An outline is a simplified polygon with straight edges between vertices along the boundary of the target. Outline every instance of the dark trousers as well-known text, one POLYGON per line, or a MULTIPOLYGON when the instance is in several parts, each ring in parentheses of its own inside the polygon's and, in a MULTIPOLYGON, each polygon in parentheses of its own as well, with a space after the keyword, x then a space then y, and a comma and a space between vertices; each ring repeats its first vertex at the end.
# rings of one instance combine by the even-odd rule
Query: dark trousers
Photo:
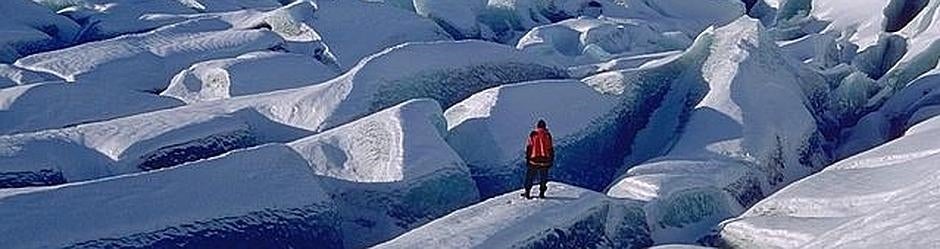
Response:
POLYGON ((526 195, 529 193, 534 181, 538 181, 540 188, 540 193, 544 194, 547 189, 548 177, 548 171, 550 167, 542 166, 536 166, 529 164, 527 167, 524 185, 526 195))

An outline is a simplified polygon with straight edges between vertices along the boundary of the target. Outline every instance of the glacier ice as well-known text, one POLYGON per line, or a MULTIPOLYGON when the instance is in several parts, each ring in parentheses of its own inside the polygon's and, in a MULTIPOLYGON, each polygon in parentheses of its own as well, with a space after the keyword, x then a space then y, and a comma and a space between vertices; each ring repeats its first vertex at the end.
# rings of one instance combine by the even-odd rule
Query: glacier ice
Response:
POLYGON ((218 155, 231 150, 271 142, 285 142, 341 125, 374 112, 413 98, 433 98, 445 106, 449 106, 479 90, 498 85, 540 79, 560 78, 565 76, 564 72, 549 65, 541 64, 508 46, 478 41, 446 42, 403 44, 367 58, 350 71, 325 83, 211 102, 204 102, 111 120, 80 125, 72 128, 48 130, 11 136, 0 136, 0 172, 29 173, 28 168, 61 172, 69 182, 166 167, 218 155), (54 145, 95 159, 106 158, 105 163, 98 161, 91 163, 78 160, 50 160, 42 151, 49 150, 54 145), (466 60, 451 60, 450 54, 471 54, 478 55, 466 60), (106 171, 94 170, 101 167, 110 168, 106 171))
POLYGON ((250 10, 208 15, 199 15, 196 19, 183 16, 163 16, 162 18, 181 21, 148 32, 126 35, 111 39, 87 43, 63 49, 27 56, 16 61, 16 66, 32 70, 52 73, 68 81, 106 85, 142 91, 159 92, 166 88, 174 74, 196 62, 236 56, 250 51, 283 49, 313 56, 320 56, 325 64, 331 64, 331 57, 316 33, 304 23, 307 19, 294 20, 293 18, 310 18, 291 14, 314 9, 311 4, 297 3, 266 12, 250 10))
POLYGON ((210 19, 200 19, 163 27, 150 32, 119 37, 114 39, 88 43, 63 49, 27 56, 16 61, 16 66, 32 70, 51 73, 69 81, 81 81, 80 84, 97 84, 143 91, 159 91, 165 88, 173 75, 191 64, 200 60, 229 57, 251 51, 273 49, 283 44, 283 40, 274 33, 266 30, 224 30, 230 27, 226 22, 210 19))
POLYGON ((0 88, 4 88, 18 85, 22 85, 46 82, 55 81, 60 81, 61 79, 52 74, 32 71, 20 68, 13 65, 5 64, 0 64, 0 88))
POLYGON ((338 64, 344 69, 349 69, 355 67, 358 61, 382 50, 404 43, 415 42, 425 42, 451 40, 450 36, 432 21, 421 17, 412 12, 379 3, 370 3, 359 1, 319 1, 314 26, 317 31, 336 57, 338 64))
POLYGON ((935 204, 938 200, 936 179, 938 172, 936 168, 938 148, 936 141, 940 118, 935 117, 912 127, 898 139, 838 162, 815 174, 785 188, 761 201, 741 216, 724 222, 720 226, 720 245, 738 247, 783 248, 867 248, 890 247, 919 248, 930 247, 938 243, 935 235, 938 230, 935 204))
POLYGON ((74 84, 58 81, 48 82, 0 89, 0 134, 13 134, 74 126, 79 124, 105 120, 179 106, 183 104, 175 99, 147 94, 129 90, 116 89, 86 84, 74 84))
POLYGON ((551 129, 558 129, 553 135, 558 141, 559 153, 556 157, 556 167, 551 173, 554 178, 579 186, 600 191, 629 165, 656 156, 674 138, 673 134, 681 127, 684 113, 702 97, 702 81, 695 72, 709 41, 702 40, 682 54, 651 62, 639 68, 605 72, 585 78, 579 81, 537 82, 499 87, 478 93, 449 109, 447 113, 450 129, 449 142, 467 161, 484 196, 491 196, 521 186, 518 177, 524 167, 522 159, 524 137, 538 118, 545 118, 551 129), (576 106, 570 102, 580 102, 576 106))
POLYGON ((609 188, 608 195, 648 201, 650 220, 657 221, 651 226, 652 236, 656 242, 687 242, 705 234, 716 223, 740 212, 766 194, 815 171, 829 161, 815 118, 810 97, 817 91, 825 91, 821 78, 802 69, 800 65, 786 60, 757 20, 744 17, 730 24, 705 33, 712 41, 700 72, 707 86, 707 94, 689 113, 681 134, 665 155, 633 168, 609 188))
POLYGON ((78 24, 65 17, 57 15, 53 12, 31 1, 14 0, 0 2, 0 16, 4 16, 0 23, 0 63, 10 63, 21 57, 35 53, 50 50, 72 44, 81 28, 78 24))
POLYGON ((594 62, 606 61, 614 58, 633 55, 684 49, 692 42, 687 37, 657 33, 650 24, 635 20, 619 20, 611 18, 602 17, 600 18, 584 18, 570 19, 547 25, 540 26, 532 29, 522 37, 516 45, 517 48, 529 53, 547 56, 546 60, 555 60, 560 64, 570 65, 575 64, 581 65, 594 62))
POLYGON ((194 0, 160 1, 114 0, 34 0, 39 3, 73 20, 80 25, 80 33, 76 32, 76 41, 86 42, 107 39, 122 35, 149 31, 165 25, 173 24, 174 21, 150 19, 155 15, 197 14, 207 12, 221 12, 255 8, 262 9, 273 9, 281 6, 276 0, 194 0))
POLYGON ((281 160, 281 164, 308 169, 309 173, 298 177, 317 177, 328 195, 335 202, 343 243, 346 248, 361 248, 392 237, 406 230, 476 201, 478 194, 464 163, 444 142, 445 123, 440 106, 433 100, 423 99, 409 101, 321 133, 283 144, 277 143, 236 151, 214 158, 183 165, 168 170, 179 168, 197 168, 215 164, 239 164, 244 157, 256 160, 281 160))
POLYGON ((174 76, 168 87, 161 95, 174 97, 189 103, 209 101, 291 88, 320 83, 336 76, 338 72, 307 55, 266 51, 268 52, 250 52, 236 57, 202 62, 193 65, 174 76))
POLYGON ((634 202, 618 202, 599 193, 573 186, 550 181, 546 199, 527 200, 520 197, 521 190, 495 197, 454 212, 375 247, 376 248, 425 248, 434 247, 457 248, 644 248, 651 245, 642 215, 634 202))
POLYGON ((340 248, 342 240, 337 207, 300 156, 287 156, 290 148, 271 145, 253 149, 251 153, 234 153, 227 157, 204 161, 197 167, 180 167, 166 170, 51 187, 0 190, 0 213, 5 216, 0 236, 5 246, 15 248, 188 247, 194 248, 259 246, 264 247, 300 247, 312 244, 328 247, 340 248))

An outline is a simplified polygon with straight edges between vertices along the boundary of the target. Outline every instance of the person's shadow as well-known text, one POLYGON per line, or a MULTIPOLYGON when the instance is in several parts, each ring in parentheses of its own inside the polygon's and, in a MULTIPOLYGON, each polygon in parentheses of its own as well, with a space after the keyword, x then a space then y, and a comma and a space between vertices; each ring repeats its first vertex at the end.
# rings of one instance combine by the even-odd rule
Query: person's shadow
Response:
POLYGON ((567 201, 571 201, 579 199, 575 197, 563 196, 551 196, 547 195, 542 199, 550 200, 567 201))

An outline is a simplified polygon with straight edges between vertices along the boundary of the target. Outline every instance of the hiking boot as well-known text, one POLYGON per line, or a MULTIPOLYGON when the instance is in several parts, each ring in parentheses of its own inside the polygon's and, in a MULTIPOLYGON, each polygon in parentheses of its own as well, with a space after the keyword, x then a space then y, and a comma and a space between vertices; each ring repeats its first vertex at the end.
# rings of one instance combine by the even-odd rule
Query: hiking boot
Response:
POLYGON ((527 199, 532 199, 532 198, 529 193, 522 193, 521 196, 527 199))
POLYGON ((544 199, 545 198, 545 194, 544 192, 540 192, 538 198, 544 199))

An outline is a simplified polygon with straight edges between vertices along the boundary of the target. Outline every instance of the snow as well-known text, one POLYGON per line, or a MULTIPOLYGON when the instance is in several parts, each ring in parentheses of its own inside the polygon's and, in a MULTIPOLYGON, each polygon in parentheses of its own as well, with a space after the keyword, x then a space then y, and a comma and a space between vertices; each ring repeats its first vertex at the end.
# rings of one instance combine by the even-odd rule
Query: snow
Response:
MULTIPOLYGON (((375 247, 376 248, 429 248, 433 247, 450 248, 582 248, 611 247, 615 245, 619 248, 641 248, 649 246, 650 242, 641 229, 632 231, 618 230, 606 223, 610 220, 622 219, 621 215, 639 211, 627 204, 621 204, 596 192, 556 182, 549 182, 546 198, 527 200, 520 197, 521 190, 507 193, 459 210, 375 247), (616 235, 630 234, 634 240, 616 241, 616 235), (619 244, 628 241, 633 243, 619 244)), ((644 225, 639 219, 637 224, 629 224, 635 226, 644 225)))
POLYGON ((53 12, 31 1, 21 0, 12 0, 0 2, 0 16, 4 16, 0 23, 0 63, 10 63, 21 57, 34 53, 53 49, 71 44, 78 34, 80 29, 79 25, 65 17, 57 15, 53 12))
POLYGON ((339 247, 341 240, 336 206, 321 186, 321 181, 315 178, 299 156, 290 157, 284 156, 288 147, 271 145, 253 149, 253 153, 235 153, 230 156, 203 162, 197 167, 184 166, 165 170, 58 186, 0 191, 0 212, 5 218, 0 237, 8 247, 19 248, 80 247, 158 247, 183 244, 199 247, 226 247, 244 243, 267 247, 284 247, 316 244, 326 247, 339 247))
POLYGON ((938 230, 935 204, 938 200, 936 182, 938 175, 935 165, 938 148, 936 141, 940 118, 932 118, 911 128, 901 138, 833 164, 822 171, 785 188, 757 204, 740 217, 722 223, 720 233, 723 242, 731 246, 771 248, 833 248, 837 247, 866 248, 891 247, 918 248, 935 246, 940 242, 933 236, 938 230))
POLYGON ((250 52, 236 57, 202 62, 193 65, 174 76, 168 88, 161 95, 174 97, 189 103, 209 101, 291 88, 320 83, 336 76, 337 72, 309 56, 299 54, 276 52, 250 52))
POLYGON ((0 89, 0 134, 9 134, 29 132, 72 126, 79 124, 105 120, 179 106, 183 104, 173 99, 127 90, 112 89, 95 85, 66 83, 60 82, 48 82, 0 89))
POLYGON ((744 17, 730 24, 702 35, 711 37, 710 52, 706 57, 701 68, 701 76, 707 85, 707 94, 689 113, 682 132, 665 155, 633 168, 624 177, 610 186, 608 195, 646 200, 650 216, 653 240, 659 243, 679 242, 688 243, 704 234, 717 222, 738 213, 762 196, 810 173, 828 161, 827 152, 822 148, 817 125, 811 109, 809 96, 814 85, 822 84, 821 79, 800 69, 800 65, 786 60, 756 19, 744 17))

